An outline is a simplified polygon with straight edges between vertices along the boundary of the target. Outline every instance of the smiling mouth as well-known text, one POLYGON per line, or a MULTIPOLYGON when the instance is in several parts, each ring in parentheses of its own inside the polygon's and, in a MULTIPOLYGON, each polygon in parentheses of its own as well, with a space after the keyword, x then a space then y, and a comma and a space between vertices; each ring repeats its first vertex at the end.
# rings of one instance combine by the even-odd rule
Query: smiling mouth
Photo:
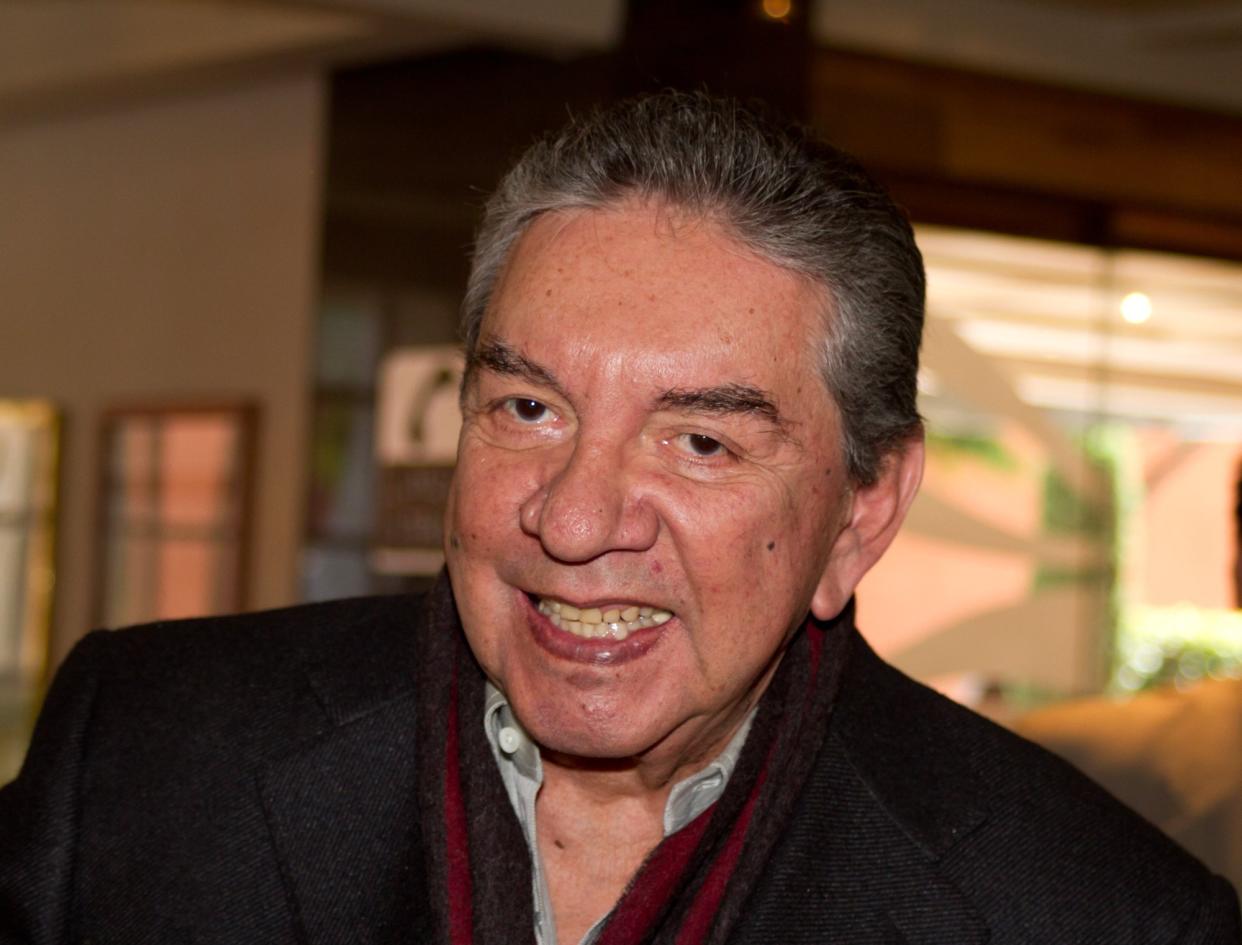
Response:
POLYGON ((603 607, 580 608, 552 597, 536 597, 537 609, 557 628, 583 639, 604 639, 623 642, 630 634, 639 630, 660 626, 669 621, 674 615, 669 611, 642 604, 616 604, 603 607))

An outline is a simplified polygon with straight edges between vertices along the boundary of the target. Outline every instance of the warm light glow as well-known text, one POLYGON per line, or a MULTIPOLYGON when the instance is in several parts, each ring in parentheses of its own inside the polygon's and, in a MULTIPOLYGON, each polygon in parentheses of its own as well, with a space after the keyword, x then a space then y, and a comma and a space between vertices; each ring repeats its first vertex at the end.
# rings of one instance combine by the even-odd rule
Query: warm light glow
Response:
POLYGON ((792 7, 790 0, 762 0, 762 8, 765 15, 774 20, 783 20, 790 14, 792 7))
POLYGON ((1141 292, 1131 292, 1122 299, 1120 308, 1123 317, 1129 324, 1143 324, 1152 316, 1152 304, 1148 296, 1141 292))

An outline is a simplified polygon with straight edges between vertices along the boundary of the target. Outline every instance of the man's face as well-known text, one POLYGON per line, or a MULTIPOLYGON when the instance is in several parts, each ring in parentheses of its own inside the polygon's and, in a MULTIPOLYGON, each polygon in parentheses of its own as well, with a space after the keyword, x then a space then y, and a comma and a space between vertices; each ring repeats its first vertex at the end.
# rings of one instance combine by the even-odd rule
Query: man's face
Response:
POLYGON ((514 250, 492 297, 464 398, 464 421, 447 522, 447 559, 456 599, 471 647, 489 677, 509 698, 518 717, 544 749, 582 758, 668 757, 688 765, 717 751, 754 703, 832 566, 828 554, 847 516, 850 497, 841 460, 838 415, 817 373, 813 351, 824 296, 809 281, 754 255, 715 224, 660 205, 629 203, 611 210, 559 212, 538 218, 514 250))

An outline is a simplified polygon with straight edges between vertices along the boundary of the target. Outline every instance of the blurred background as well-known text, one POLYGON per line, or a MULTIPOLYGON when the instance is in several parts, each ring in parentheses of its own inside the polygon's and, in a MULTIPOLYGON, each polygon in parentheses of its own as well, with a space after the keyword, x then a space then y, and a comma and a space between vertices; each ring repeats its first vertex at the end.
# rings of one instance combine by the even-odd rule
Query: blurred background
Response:
POLYGON ((903 536, 859 591, 860 623, 874 646, 908 672, 1065 753, 1219 868, 1242 880, 1242 620, 1238 552, 1242 439, 1242 2, 1234 0, 485 0, 0 0, 0 783, 16 772, 49 674, 88 628, 427 586, 440 566, 440 512, 456 445, 456 315, 479 206, 503 169, 536 134, 597 103, 642 90, 678 85, 765 99, 859 155, 910 212, 929 265, 929 319, 921 387, 930 445, 926 483, 903 536))

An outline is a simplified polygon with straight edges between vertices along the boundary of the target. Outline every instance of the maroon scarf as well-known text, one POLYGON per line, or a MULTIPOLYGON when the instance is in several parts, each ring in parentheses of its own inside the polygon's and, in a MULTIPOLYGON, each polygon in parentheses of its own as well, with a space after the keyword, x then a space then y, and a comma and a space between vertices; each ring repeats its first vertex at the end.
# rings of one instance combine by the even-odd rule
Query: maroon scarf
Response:
MULTIPOLYGON (((613 908, 598 945, 716 945, 726 940, 780 835, 826 733, 844 656, 841 621, 848 621, 851 608, 829 626, 811 621, 796 635, 763 698, 734 773, 719 801, 654 849, 613 908)), ((483 676, 464 642, 444 580, 432 596, 430 625, 422 636, 419 689, 420 803, 430 897, 439 920, 437 940, 444 945, 503 945, 533 938, 530 853, 496 767, 482 724, 483 676)))

